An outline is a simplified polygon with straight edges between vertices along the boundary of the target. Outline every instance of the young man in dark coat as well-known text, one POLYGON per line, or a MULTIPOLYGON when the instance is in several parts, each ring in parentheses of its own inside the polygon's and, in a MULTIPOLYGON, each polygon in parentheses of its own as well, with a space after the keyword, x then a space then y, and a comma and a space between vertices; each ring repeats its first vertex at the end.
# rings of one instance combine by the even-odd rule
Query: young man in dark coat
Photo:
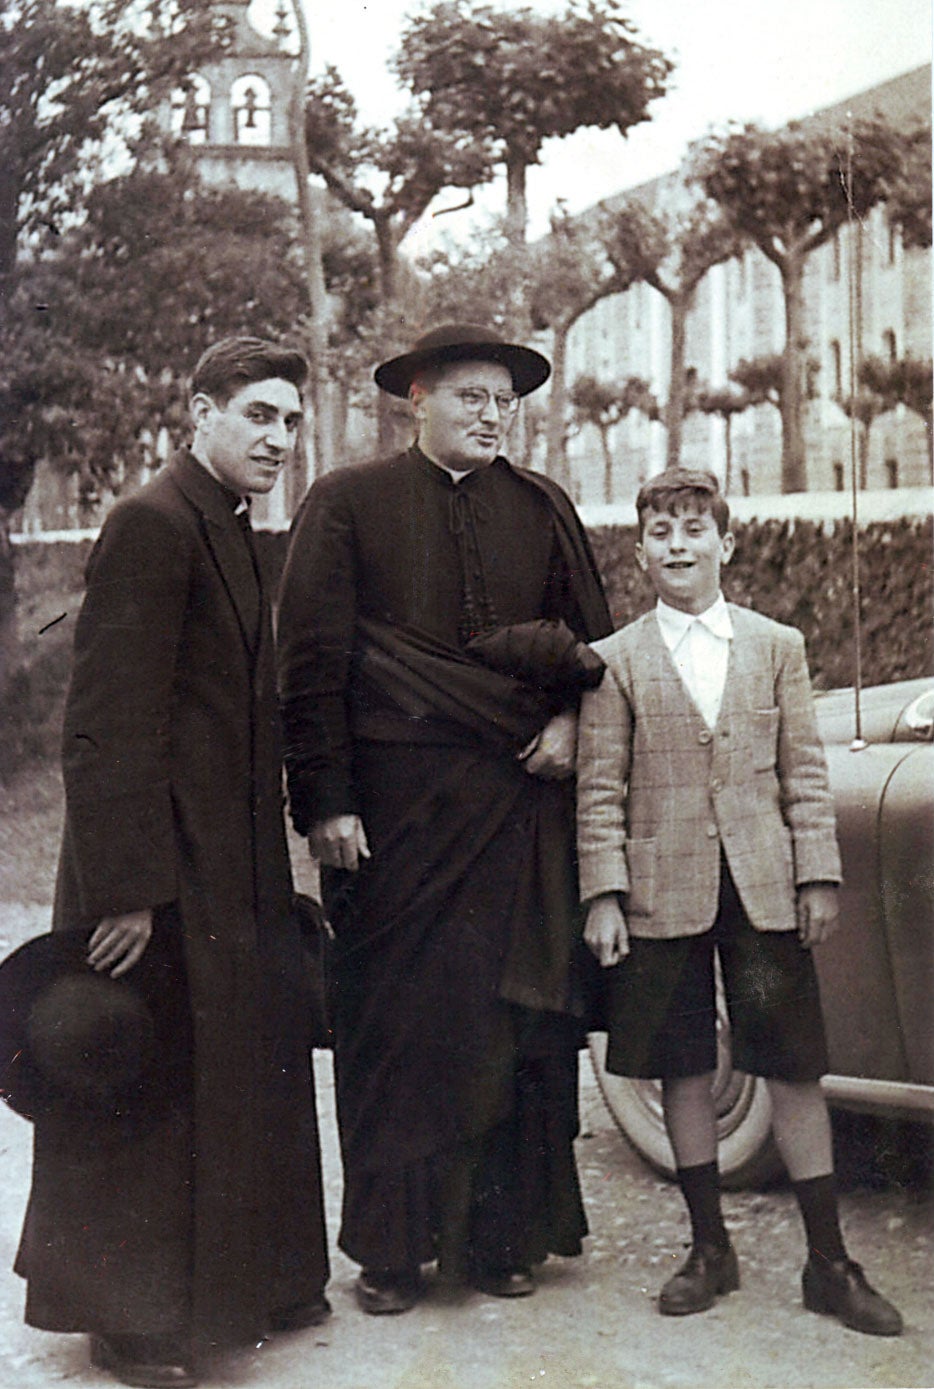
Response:
POLYGON ((575 1255, 586 1230, 573 1152, 581 999, 574 973, 576 922, 572 773, 579 689, 603 670, 583 643, 610 630, 608 613, 584 533, 567 497, 547 479, 512 466, 499 452, 520 398, 545 382, 550 366, 539 354, 474 325, 447 325, 376 371, 377 384, 412 405, 418 442, 396 458, 331 472, 312 487, 295 525, 281 592, 279 647, 291 808, 296 827, 324 867, 325 902, 335 931, 335 1053, 345 1186, 340 1246, 363 1267, 356 1286, 359 1303, 367 1313, 404 1312, 421 1294, 420 1266, 437 1259, 441 1273, 494 1295, 517 1296, 534 1292, 532 1268, 550 1254, 575 1255))
POLYGON ((200 358, 190 387, 194 440, 155 480, 111 510, 88 564, 86 596, 78 619, 63 738, 66 817, 52 928, 86 930, 90 967, 120 977, 133 969, 146 952, 157 952, 167 987, 182 997, 175 1061, 187 1075, 169 1111, 144 1124, 80 1133, 41 1117, 36 1124, 33 1184, 16 1268, 28 1281, 26 1320, 45 1330, 91 1333, 93 1362, 129 1384, 192 1385, 198 1347, 242 1343, 267 1331, 313 1324, 328 1313, 323 1291, 328 1271, 310 1052, 300 993, 301 955, 282 814, 281 755, 269 605, 249 532, 249 495, 271 491, 295 444, 307 365, 302 355, 253 338, 220 341, 200 358))

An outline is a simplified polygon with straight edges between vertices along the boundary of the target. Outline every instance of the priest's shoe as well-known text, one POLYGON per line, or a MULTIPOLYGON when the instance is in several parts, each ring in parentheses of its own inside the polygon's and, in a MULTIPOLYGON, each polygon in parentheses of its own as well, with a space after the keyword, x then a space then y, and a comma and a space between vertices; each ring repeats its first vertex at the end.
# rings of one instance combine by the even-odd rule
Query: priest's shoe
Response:
POLYGON ((718 1296, 734 1291, 739 1287, 739 1275, 736 1255, 731 1245, 723 1247, 709 1244, 694 1244, 680 1270, 665 1283, 659 1297, 659 1311, 666 1315, 685 1315, 703 1311, 711 1307, 718 1296))
POLYGON ((514 1298, 528 1296, 535 1292, 535 1284, 531 1272, 526 1268, 498 1269, 484 1268, 476 1271, 471 1280, 474 1287, 492 1296, 503 1298, 514 1298))
POLYGON ((282 1334, 320 1325, 331 1315, 332 1308, 327 1298, 322 1294, 306 1302, 298 1303, 274 1310, 268 1318, 269 1331, 282 1334))
POLYGON ((191 1389, 198 1384, 193 1368, 176 1346, 171 1345, 165 1338, 129 1335, 91 1336, 90 1356, 92 1367, 106 1371, 123 1384, 143 1389, 191 1389))
POLYGON ((811 1253, 802 1274, 803 1306, 811 1311, 834 1316, 849 1328, 871 1335, 894 1336, 901 1334, 904 1325, 900 1313, 890 1302, 875 1291, 867 1281, 859 1264, 847 1258, 831 1261, 811 1253))
POLYGON ((357 1301, 362 1310, 371 1315, 395 1314, 405 1312, 415 1305, 421 1295, 422 1287, 420 1275, 417 1270, 383 1270, 363 1269, 358 1276, 355 1287, 357 1301))

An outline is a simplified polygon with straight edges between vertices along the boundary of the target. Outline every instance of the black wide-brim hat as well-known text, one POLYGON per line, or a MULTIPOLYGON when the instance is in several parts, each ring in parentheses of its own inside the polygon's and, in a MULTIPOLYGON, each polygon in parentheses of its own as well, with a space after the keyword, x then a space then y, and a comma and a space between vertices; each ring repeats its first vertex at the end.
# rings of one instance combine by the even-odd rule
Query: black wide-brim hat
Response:
POLYGON ((489 361, 506 367, 512 378, 513 390, 522 397, 539 388, 550 377, 551 365, 541 353, 522 345, 506 342, 490 329, 476 324, 451 323, 442 325, 428 332, 418 339, 410 351, 385 362, 376 369, 374 379, 381 389, 397 397, 406 398, 415 376, 425 368, 466 361, 489 361))
POLYGON ((29 1120, 53 1115, 85 1125, 153 1116, 162 1111, 178 1078, 179 1006, 179 989, 176 966, 152 943, 131 971, 117 979, 94 971, 87 963, 88 931, 51 932, 26 942, 0 963, 0 1097, 29 1120))

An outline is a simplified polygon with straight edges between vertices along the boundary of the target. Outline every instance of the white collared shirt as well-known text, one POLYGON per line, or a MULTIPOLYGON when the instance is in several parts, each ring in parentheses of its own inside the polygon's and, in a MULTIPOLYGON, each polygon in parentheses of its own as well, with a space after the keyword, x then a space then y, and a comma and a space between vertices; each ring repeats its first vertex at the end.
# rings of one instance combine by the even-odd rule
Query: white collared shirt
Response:
POLYGON ((723 697, 733 629, 728 607, 721 593, 708 609, 696 616, 674 608, 659 599, 656 608, 656 615, 661 635, 687 689, 707 725, 712 729, 716 723, 723 697))

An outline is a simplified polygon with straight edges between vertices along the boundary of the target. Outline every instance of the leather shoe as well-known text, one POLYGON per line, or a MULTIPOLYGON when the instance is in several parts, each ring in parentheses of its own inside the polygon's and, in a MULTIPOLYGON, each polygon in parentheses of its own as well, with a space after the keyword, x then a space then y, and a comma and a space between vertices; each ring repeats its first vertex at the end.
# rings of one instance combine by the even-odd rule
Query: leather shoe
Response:
POLYGON ((273 1310, 268 1318, 269 1330, 275 1333, 286 1333, 321 1325, 331 1315, 332 1307, 322 1292, 317 1298, 273 1310))
POLYGON ((355 1286, 357 1301, 362 1310, 371 1315, 382 1315, 402 1313, 412 1308, 419 1299, 422 1288, 420 1276, 417 1270, 400 1271, 363 1269, 358 1276, 355 1286))
POLYGON ((802 1274, 803 1303, 809 1311, 835 1316, 847 1327, 870 1335, 897 1336, 903 1331, 903 1320, 897 1309, 869 1285, 859 1264, 847 1258, 831 1261, 811 1253, 802 1274))
POLYGON ((515 1298, 529 1296, 536 1291, 532 1273, 527 1269, 522 1268, 508 1269, 498 1269, 484 1268, 476 1271, 471 1279, 472 1284, 476 1289, 494 1297, 507 1298, 515 1298))
POLYGON ((666 1315, 686 1315, 702 1311, 711 1307, 718 1296, 734 1291, 739 1287, 739 1273, 736 1255, 731 1245, 723 1247, 704 1244, 694 1244, 680 1270, 665 1283, 659 1297, 659 1311, 666 1315))
POLYGON ((172 1347, 161 1337, 129 1336, 91 1336, 90 1357, 92 1366, 105 1371, 124 1384, 142 1389, 194 1389, 198 1382, 192 1367, 179 1352, 177 1347, 172 1347))

